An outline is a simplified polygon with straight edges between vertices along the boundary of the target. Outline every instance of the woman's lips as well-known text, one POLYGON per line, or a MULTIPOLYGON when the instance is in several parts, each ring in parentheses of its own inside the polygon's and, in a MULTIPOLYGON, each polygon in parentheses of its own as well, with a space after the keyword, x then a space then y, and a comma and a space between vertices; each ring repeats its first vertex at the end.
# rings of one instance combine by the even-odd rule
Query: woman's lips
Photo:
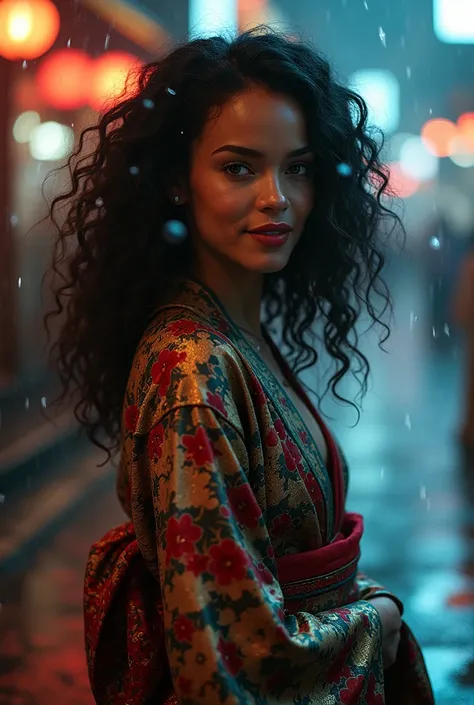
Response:
POLYGON ((260 243, 266 246, 273 247, 278 247, 284 245, 287 241, 289 237, 291 231, 288 231, 280 233, 267 234, 259 233, 248 231, 251 236, 260 243))

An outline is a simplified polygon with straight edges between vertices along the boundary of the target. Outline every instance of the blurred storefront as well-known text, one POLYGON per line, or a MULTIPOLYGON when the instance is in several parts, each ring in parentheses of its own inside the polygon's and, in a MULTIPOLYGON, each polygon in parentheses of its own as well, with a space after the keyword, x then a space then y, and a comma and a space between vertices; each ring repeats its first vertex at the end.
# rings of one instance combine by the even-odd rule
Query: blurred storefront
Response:
POLYGON ((47 203, 53 195, 67 189, 68 174, 65 168, 52 175, 42 187, 46 177, 64 163, 82 129, 95 121, 104 101, 122 91, 126 74, 134 62, 145 62, 159 55, 173 42, 187 36, 187 0, 159 3, 159 13, 154 2, 123 2, 119 0, 71 0, 20 2, 9 0, 0 8, 0 84, 2 109, 0 113, 0 152, 2 159, 0 182, 0 254, 0 393, 3 398, 20 389, 29 397, 28 389, 40 387, 44 398, 53 380, 47 362, 47 342, 43 322, 44 313, 51 308, 52 302, 47 286, 41 284, 50 261, 54 230, 47 218, 47 203), (5 16, 5 8, 9 4, 11 15, 5 16))

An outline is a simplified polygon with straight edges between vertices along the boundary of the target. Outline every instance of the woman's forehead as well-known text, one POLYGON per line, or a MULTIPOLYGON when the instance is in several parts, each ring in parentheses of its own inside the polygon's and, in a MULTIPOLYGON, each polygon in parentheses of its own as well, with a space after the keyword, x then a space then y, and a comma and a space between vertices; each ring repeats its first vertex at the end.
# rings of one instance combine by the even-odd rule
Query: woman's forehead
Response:
POLYGON ((237 140, 246 146, 260 149, 264 146, 290 151, 301 146, 306 142, 306 128, 304 116, 297 103, 287 96, 261 88, 251 88, 233 96, 224 104, 215 116, 211 117, 206 124, 200 139, 201 144, 213 150, 224 144, 233 144, 237 140))

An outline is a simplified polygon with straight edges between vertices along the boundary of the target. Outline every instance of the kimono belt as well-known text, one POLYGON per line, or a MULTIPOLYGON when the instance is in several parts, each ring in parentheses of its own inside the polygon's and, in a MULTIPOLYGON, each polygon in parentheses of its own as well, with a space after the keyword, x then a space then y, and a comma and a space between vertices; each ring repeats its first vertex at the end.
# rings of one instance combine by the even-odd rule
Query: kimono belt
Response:
MULTIPOLYGON (((92 547, 87 568, 85 587, 85 629, 90 681, 97 705, 147 705, 153 692, 153 704, 171 705, 177 702, 170 675, 165 647, 162 599, 156 579, 145 565, 136 539, 133 524, 129 522, 112 530, 99 542, 92 547)), ((276 559, 280 584, 285 600, 285 617, 303 610, 314 614, 346 605, 360 598, 357 580, 357 570, 363 526, 362 517, 356 514, 346 514, 341 530, 329 545, 301 554, 286 555, 276 559)), ((408 627, 403 623, 401 644, 397 663, 385 675, 386 705, 418 705, 434 702, 417 688, 417 669, 425 669, 420 650, 408 627)), ((420 672, 422 690, 427 691, 424 676, 420 672)))

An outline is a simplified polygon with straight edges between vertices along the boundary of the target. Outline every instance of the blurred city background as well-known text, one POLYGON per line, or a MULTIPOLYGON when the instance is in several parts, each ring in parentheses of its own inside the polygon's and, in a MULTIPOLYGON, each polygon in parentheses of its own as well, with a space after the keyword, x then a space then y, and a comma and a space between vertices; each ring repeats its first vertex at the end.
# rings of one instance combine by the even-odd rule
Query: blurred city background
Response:
MULTIPOLYGON (((406 605, 405 617, 421 641, 439 705, 474 703, 474 471, 458 448, 467 385, 463 331, 457 330, 452 312, 453 292, 474 240, 474 0, 92 0, 0 0, 0 691, 0 705, 61 702, 71 705, 90 705, 82 635, 82 581, 88 546, 123 518, 114 493, 114 465, 99 466, 104 457, 80 437, 70 407, 51 408, 59 386, 49 365, 42 317, 52 304, 47 285, 41 286, 50 259, 53 234, 45 200, 66 187, 65 173, 54 173, 43 189, 44 177, 64 163, 82 129, 95 121, 99 110, 123 90, 128 69, 164 54, 176 43, 213 30, 233 31, 265 23, 314 42, 329 58, 339 76, 360 91, 369 104, 371 121, 387 133, 384 156, 390 166, 392 190, 397 193, 408 236, 403 250, 395 236, 388 252, 387 276, 394 298, 393 333, 382 352, 372 332, 361 338, 373 370, 359 425, 353 411, 326 401, 321 405, 352 463, 349 507, 366 515, 362 568, 398 594, 406 605)), ((312 387, 322 384, 316 370, 305 378, 312 387)))

